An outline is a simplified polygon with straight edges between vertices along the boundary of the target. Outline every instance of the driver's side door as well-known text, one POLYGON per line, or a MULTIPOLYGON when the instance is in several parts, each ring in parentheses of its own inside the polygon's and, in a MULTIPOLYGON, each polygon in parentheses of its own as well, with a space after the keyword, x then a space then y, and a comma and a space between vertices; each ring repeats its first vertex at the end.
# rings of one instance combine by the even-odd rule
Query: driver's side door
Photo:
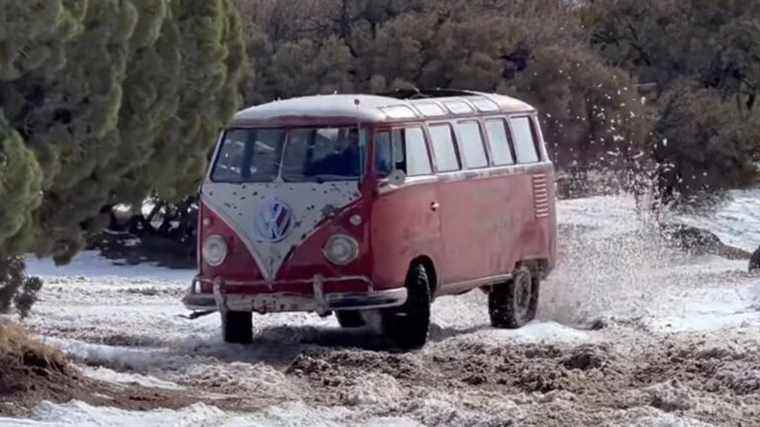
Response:
POLYGON ((429 149, 423 128, 419 126, 407 126, 386 131, 376 132, 374 140, 374 173, 380 179, 372 211, 372 233, 375 271, 381 283, 403 284, 410 262, 420 256, 429 256, 435 263, 442 247, 437 197, 437 178, 433 172, 429 149), (402 184, 390 183, 385 179, 395 170, 401 170, 406 176, 402 184))

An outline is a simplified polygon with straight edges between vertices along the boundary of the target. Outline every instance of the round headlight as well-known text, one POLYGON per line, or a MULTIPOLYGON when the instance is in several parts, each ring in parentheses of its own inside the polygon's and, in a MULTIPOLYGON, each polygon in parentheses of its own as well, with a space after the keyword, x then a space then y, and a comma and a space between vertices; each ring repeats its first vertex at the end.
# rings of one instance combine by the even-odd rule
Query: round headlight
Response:
POLYGON ((332 263, 338 265, 346 265, 353 261, 358 257, 359 251, 359 247, 357 241, 350 236, 338 234, 329 238, 324 248, 324 256, 332 263))
POLYGON ((202 249, 202 255, 205 262, 212 267, 216 267, 222 264, 228 255, 228 247, 224 237, 217 235, 212 235, 207 238, 204 243, 202 249))

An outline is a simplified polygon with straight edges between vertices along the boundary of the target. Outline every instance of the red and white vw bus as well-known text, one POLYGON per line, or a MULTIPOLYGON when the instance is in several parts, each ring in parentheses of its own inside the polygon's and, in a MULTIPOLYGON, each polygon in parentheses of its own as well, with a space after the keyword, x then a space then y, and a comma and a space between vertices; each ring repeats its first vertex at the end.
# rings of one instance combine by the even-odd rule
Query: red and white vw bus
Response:
POLYGON ((184 300, 187 307, 198 312, 216 310, 221 312, 223 337, 228 342, 246 343, 252 341, 252 311, 262 314, 295 311, 315 312, 324 316, 334 312, 343 327, 362 327, 368 312, 379 313, 384 333, 395 346, 406 349, 422 347, 427 339, 432 301, 437 297, 461 294, 479 287, 488 294, 488 308, 494 327, 518 328, 534 318, 541 280, 554 268, 556 254, 556 227, 553 165, 548 157, 534 107, 507 96, 463 91, 415 91, 388 96, 348 95, 313 96, 274 102, 241 111, 222 134, 200 196, 198 274, 184 300))

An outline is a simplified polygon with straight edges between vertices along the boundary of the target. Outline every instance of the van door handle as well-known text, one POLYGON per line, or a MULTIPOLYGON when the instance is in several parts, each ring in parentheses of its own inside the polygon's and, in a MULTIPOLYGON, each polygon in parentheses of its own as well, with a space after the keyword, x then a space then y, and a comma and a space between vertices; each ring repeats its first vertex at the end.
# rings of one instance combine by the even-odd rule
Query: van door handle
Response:
POLYGON ((440 205, 438 202, 432 202, 430 206, 431 210, 433 211, 437 211, 439 209, 440 205))

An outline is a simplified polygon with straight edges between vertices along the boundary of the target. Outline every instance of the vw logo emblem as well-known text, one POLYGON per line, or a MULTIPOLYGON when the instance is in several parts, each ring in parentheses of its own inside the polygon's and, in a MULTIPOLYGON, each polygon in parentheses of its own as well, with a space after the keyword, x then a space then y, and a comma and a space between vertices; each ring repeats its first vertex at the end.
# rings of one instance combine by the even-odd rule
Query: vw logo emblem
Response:
POLYGON ((270 242, 278 242, 286 238, 291 230, 293 221, 293 213, 291 208, 284 202, 278 199, 270 199, 263 202, 257 209, 255 221, 255 228, 258 235, 262 240, 270 242))

